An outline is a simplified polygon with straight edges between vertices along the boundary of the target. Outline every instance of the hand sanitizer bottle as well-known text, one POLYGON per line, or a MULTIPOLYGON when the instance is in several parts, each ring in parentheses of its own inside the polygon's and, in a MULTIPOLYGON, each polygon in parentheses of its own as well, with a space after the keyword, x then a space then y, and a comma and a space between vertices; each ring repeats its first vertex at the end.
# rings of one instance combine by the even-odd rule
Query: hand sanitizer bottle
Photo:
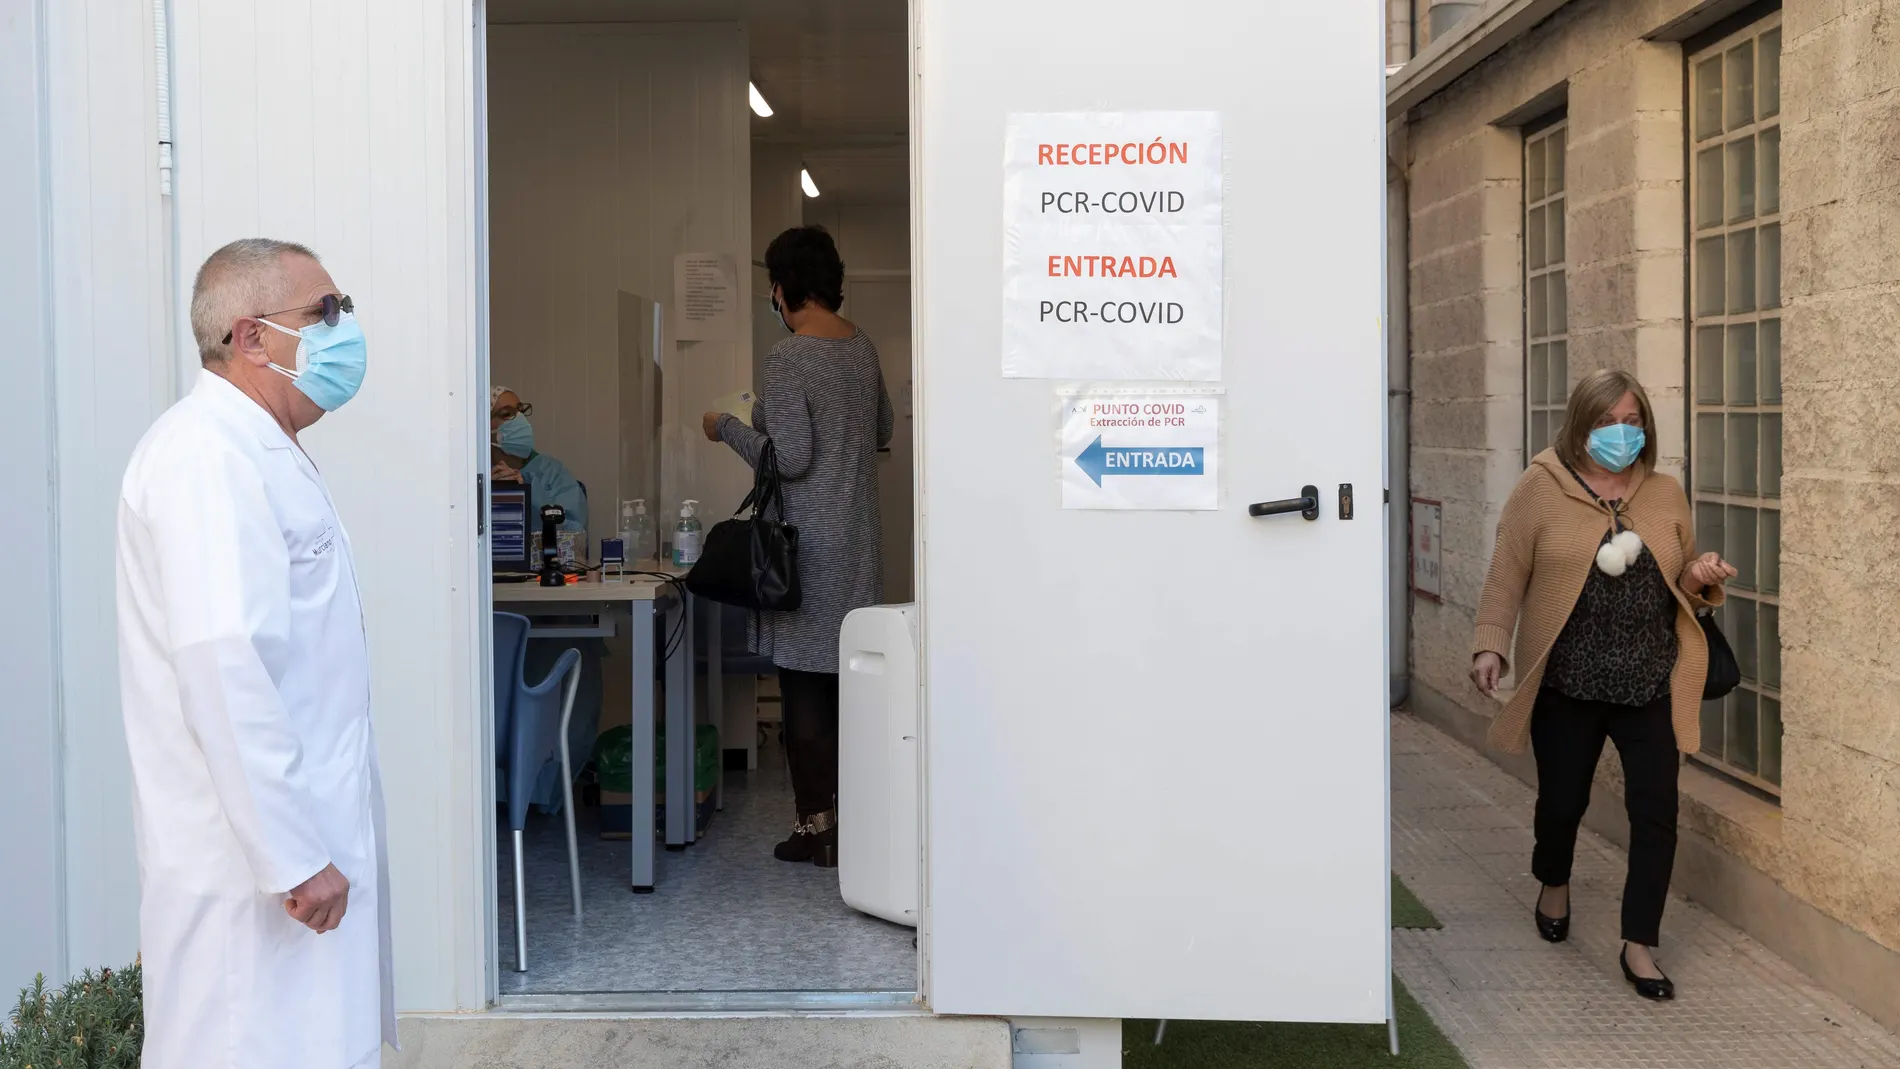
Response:
POLYGON ((630 518, 626 520, 628 528, 628 553, 631 561, 656 561, 658 552, 655 539, 657 528, 647 511, 645 499, 635 499, 630 502, 630 518))
POLYGON ((696 517, 697 499, 686 499, 680 511, 680 519, 675 531, 673 564, 678 567, 690 567, 696 564, 700 556, 702 528, 696 517))

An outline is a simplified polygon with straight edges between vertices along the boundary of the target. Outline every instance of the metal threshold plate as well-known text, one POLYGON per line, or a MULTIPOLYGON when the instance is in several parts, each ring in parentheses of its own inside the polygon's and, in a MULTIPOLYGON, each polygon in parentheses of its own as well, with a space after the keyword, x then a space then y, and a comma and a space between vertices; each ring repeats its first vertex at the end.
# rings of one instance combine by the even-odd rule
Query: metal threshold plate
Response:
POLYGON ((502 995, 497 1001, 495 1010, 507 1013, 568 1013, 661 1015, 816 1014, 868 1013, 928 1015, 929 1011, 920 1005, 915 992, 721 992, 577 993, 502 995))

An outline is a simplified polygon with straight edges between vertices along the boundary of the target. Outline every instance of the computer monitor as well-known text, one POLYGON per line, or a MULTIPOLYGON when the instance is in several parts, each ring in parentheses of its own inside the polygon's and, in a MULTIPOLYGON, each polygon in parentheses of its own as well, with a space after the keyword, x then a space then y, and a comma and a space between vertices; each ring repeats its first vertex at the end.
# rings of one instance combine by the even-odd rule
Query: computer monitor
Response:
POLYGON ((531 558, 532 502, 528 485, 524 483, 499 482, 492 484, 490 494, 490 541, 493 573, 531 574, 537 565, 531 558))

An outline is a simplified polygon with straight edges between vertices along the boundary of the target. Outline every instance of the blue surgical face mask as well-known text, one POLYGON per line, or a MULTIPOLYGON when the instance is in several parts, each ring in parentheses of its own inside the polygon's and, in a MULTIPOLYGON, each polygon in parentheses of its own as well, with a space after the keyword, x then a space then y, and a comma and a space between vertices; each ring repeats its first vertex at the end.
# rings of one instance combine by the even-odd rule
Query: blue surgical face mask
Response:
POLYGON ((510 456, 527 457, 532 455, 534 447, 534 433, 527 416, 517 415, 501 423, 498 432, 498 443, 502 450, 510 456))
POLYGON ((1646 445, 1646 435, 1642 428, 1623 423, 1594 429, 1588 437, 1587 451, 1593 460, 1611 472, 1622 472, 1640 457, 1646 445))
POLYGON ((785 318, 784 311, 776 297, 773 297, 771 302, 773 310, 780 320, 782 326, 789 332, 794 332, 788 321, 785 318))
POLYGON ((343 312, 334 327, 320 321, 298 330, 292 330, 266 319, 259 320, 276 331, 299 338, 294 371, 271 362, 270 369, 293 380, 295 387, 326 412, 335 410, 353 398, 360 388, 366 373, 366 340, 353 312, 343 312))

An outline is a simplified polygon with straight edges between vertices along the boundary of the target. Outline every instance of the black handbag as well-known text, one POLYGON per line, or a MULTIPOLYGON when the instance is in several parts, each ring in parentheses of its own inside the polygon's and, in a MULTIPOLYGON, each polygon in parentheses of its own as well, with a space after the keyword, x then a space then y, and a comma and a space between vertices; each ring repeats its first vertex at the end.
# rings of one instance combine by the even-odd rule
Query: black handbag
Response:
POLYGON ((755 466, 755 485, 733 517, 714 525, 707 533, 701 556, 685 578, 685 586, 695 596, 748 610, 789 612, 798 609, 802 599, 797 568, 798 529, 784 521, 784 507, 775 447, 768 439, 755 466))
POLYGON ((1708 672, 1706 676, 1703 697, 1705 701, 1717 700, 1726 696, 1739 685, 1741 676, 1738 662, 1730 645, 1715 621, 1713 613, 1702 613, 1697 617, 1706 639, 1708 672))

